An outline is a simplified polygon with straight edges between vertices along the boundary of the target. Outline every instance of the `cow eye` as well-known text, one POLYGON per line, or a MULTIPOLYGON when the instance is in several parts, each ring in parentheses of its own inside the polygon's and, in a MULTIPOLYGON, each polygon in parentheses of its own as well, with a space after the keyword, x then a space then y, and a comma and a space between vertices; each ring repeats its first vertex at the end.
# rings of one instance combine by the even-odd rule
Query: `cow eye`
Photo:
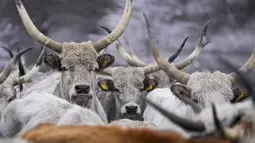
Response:
POLYGON ((112 80, 102 80, 98 82, 98 86, 103 90, 106 91, 118 91, 115 87, 112 80))
POLYGON ((65 71, 69 70, 65 67, 60 68, 63 70, 61 71, 65 71))
POLYGON ((148 92, 153 90, 158 84, 158 82, 154 80, 147 77, 146 77, 143 82, 144 88, 140 90, 143 91, 144 90, 148 92))

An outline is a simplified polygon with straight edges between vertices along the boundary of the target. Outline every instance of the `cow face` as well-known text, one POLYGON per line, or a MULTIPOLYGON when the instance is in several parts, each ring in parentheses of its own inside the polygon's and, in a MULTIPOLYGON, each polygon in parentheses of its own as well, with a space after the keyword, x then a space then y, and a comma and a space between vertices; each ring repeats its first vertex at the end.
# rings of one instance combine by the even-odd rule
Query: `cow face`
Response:
MULTIPOLYGON (((102 90, 106 92, 112 92, 112 94, 115 98, 115 102, 118 109, 119 109, 119 113, 121 118, 128 118, 134 120, 142 120, 141 116, 145 108, 145 102, 141 100, 140 96, 146 96, 148 92, 152 91, 158 84, 158 82, 152 78, 148 76, 145 75, 143 70, 142 68, 130 67, 122 68, 124 67, 120 67, 113 71, 112 76, 111 74, 112 79, 103 79, 98 81, 98 85, 101 89, 102 90)), ((104 95, 100 95, 98 96, 102 96, 104 95)))
POLYGON ((90 41, 78 44, 74 43, 68 43, 61 54, 59 56, 55 55, 47 55, 44 59, 45 63, 51 67, 60 71, 61 71, 61 80, 59 84, 60 87, 62 86, 62 88, 57 88, 55 89, 54 93, 57 94, 71 102, 75 103, 82 106, 88 106, 90 100, 88 100, 93 98, 94 93, 96 77, 96 72, 101 70, 111 65, 114 61, 114 57, 108 54, 101 55, 99 56, 97 52, 92 45, 90 41))

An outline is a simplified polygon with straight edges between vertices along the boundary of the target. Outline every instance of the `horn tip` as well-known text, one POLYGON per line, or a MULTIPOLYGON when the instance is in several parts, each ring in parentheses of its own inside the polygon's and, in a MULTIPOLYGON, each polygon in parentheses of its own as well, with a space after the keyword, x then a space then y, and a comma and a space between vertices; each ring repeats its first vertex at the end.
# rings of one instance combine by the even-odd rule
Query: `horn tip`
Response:
POLYGON ((184 40, 182 45, 184 46, 188 39, 188 35, 184 40))
POLYGON ((15 0, 16 7, 17 5, 19 8, 23 5, 22 4, 21 0, 15 0))
POLYGON ((207 25, 210 23, 211 23, 212 20, 209 20, 204 24, 207 25))
POLYGON ((147 22, 148 20, 147 15, 144 13, 143 12, 143 17, 144 17, 147 22))
POLYGON ((208 26, 211 21, 212 20, 208 20, 205 24, 203 28, 203 30, 201 36, 205 36, 207 32, 208 26))
POLYGON ((110 34, 111 32, 112 34, 112 30, 111 30, 105 26, 101 25, 99 26, 102 28, 110 34))

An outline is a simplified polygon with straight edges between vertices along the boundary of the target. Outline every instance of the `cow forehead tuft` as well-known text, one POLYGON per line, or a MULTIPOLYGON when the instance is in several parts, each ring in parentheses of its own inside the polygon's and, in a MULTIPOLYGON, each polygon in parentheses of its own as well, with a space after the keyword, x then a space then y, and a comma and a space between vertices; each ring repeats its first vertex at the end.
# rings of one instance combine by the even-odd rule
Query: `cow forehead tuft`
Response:
POLYGON ((70 43, 65 43, 64 46, 63 51, 60 55, 62 65, 65 66, 69 67, 71 65, 75 66, 76 65, 81 66, 85 66, 89 68, 93 68, 97 67, 96 60, 98 56, 98 54, 92 45, 91 42, 87 42, 77 43, 72 42, 70 43))
POLYGON ((144 73, 140 68, 131 67, 127 67, 125 68, 118 68, 114 73, 112 77, 113 77, 114 83, 116 87, 117 85, 117 87, 126 85, 133 84, 137 85, 138 83, 142 83, 144 79, 145 78, 144 73))
POLYGON ((77 57, 82 58, 86 58, 90 57, 96 59, 98 55, 97 51, 94 48, 91 42, 89 41, 90 42, 74 43, 76 42, 64 43, 62 54, 61 52, 60 57, 63 58, 67 58, 65 57, 73 58, 77 57), (75 56, 73 57, 68 57, 70 56, 75 56))

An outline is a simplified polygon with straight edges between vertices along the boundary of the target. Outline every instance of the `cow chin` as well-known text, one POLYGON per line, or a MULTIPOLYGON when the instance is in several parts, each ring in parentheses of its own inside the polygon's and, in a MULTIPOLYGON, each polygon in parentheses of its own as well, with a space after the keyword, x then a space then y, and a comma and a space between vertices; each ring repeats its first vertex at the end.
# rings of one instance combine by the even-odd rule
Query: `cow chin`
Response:
POLYGON ((93 96, 90 94, 72 94, 71 96, 72 100, 76 103, 75 104, 85 107, 88 107, 90 103, 90 101, 91 101, 93 96))

